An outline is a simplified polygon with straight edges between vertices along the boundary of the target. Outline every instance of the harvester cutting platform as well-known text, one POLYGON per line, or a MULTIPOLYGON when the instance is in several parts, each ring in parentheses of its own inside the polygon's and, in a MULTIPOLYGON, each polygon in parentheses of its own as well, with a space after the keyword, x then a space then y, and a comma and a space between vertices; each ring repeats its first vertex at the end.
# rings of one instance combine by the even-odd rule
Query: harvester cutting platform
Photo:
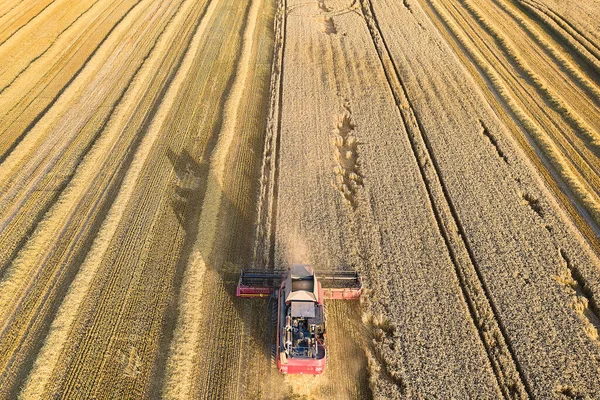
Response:
POLYGON ((276 345, 278 370, 284 374, 321 374, 324 370, 326 362, 325 321, 323 300, 328 299, 353 300, 358 299, 362 292, 362 278, 355 272, 340 271, 321 273, 318 279, 311 267, 307 265, 293 265, 287 270, 245 270, 241 273, 236 292, 237 297, 273 297, 277 299, 277 334, 276 345))

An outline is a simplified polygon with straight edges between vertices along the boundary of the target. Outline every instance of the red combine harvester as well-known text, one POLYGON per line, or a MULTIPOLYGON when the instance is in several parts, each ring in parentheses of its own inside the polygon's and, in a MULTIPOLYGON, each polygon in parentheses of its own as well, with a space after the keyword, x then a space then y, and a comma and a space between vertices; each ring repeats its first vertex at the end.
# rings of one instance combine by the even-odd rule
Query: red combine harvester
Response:
POLYGON ((325 321, 323 303, 323 299, 335 299, 354 300, 359 298, 362 292, 362 278, 355 272, 340 271, 320 273, 318 280, 310 265, 293 265, 287 270, 242 270, 236 292, 237 297, 265 297, 272 296, 277 299, 277 325, 276 356, 278 370, 284 374, 323 374, 326 362, 325 321))

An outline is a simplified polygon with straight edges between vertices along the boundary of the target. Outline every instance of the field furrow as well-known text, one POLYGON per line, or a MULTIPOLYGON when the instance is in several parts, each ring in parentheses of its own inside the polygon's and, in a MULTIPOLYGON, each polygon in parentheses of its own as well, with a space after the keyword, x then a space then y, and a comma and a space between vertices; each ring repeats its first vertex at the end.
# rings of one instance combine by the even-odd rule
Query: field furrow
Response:
MULTIPOLYGON (((0 6, 0 18, 4 18, 5 16, 11 12, 18 6, 23 4, 25 2, 17 0, 13 0, 15 1, 7 1, 3 2, 0 6)), ((34 1, 36 0, 32 0, 30 1, 34 1)))
POLYGON ((440 168, 433 155, 431 145, 424 134, 422 126, 416 118, 414 109, 407 95, 405 87, 398 74, 397 68, 390 56, 388 45, 382 35, 377 18, 373 13, 373 8, 369 0, 362 0, 362 5, 371 34, 386 73, 387 79, 404 122, 411 144, 413 154, 419 165, 437 223, 455 267, 462 291, 491 363, 499 385, 506 398, 525 398, 531 395, 528 383, 523 378, 521 369, 507 340, 504 326, 499 322, 495 304, 491 300, 487 288, 481 279, 481 273, 468 243, 464 238, 464 231, 440 173, 440 168))
MULTIPOLYGON (((559 65, 544 52, 544 44, 550 46, 547 42, 537 43, 531 40, 511 41, 504 32, 518 32, 524 37, 528 36, 515 21, 510 21, 511 17, 506 6, 504 9, 492 7, 488 9, 477 7, 473 4, 465 1, 463 5, 472 18, 477 19, 484 31, 488 34, 490 39, 498 43, 498 48, 510 64, 509 70, 516 70, 525 76, 527 84, 535 89, 546 107, 553 109, 572 130, 569 134, 562 133, 564 137, 588 163, 593 169, 593 174, 598 174, 597 157, 593 154, 600 149, 600 137, 598 133, 598 120, 594 116, 598 114, 600 109, 596 105, 593 98, 577 90, 577 83, 567 74, 561 71, 565 68, 559 65), (497 16, 502 15, 507 20, 504 27, 497 27, 489 22, 491 14, 495 16, 495 21, 505 22, 497 16), (580 141, 570 139, 578 136, 580 141)), ((597 83, 588 82, 593 90, 597 91, 599 87, 597 83)))
POLYGON ((245 16, 240 23, 239 57, 236 61, 236 72, 229 86, 227 101, 223 102, 222 118, 210 159, 207 184, 196 229, 198 236, 189 254, 180 293, 178 318, 170 348, 163 395, 168 398, 200 397, 205 398, 251 398, 260 395, 265 372, 269 369, 267 346, 260 332, 266 329, 260 325, 269 320, 264 302, 250 303, 232 298, 236 282, 234 276, 239 267, 248 265, 252 247, 254 210, 254 194, 257 182, 248 180, 249 176, 258 177, 264 123, 272 46, 271 28, 273 17, 273 6, 267 2, 255 0, 248 3, 245 16))
MULTIPOLYGON (((155 122, 157 147, 147 147, 149 153, 119 222, 102 257, 97 260, 98 264, 93 289, 79 305, 79 313, 63 355, 73 354, 73 358, 54 373, 53 390, 73 394, 99 390, 98 396, 112 395, 101 390, 108 381, 115 382, 113 395, 135 393, 136 385, 131 380, 148 381, 148 374, 154 373, 158 380, 163 371, 155 370, 153 360, 160 344, 159 335, 128 335, 131 331, 160 332, 177 270, 183 266, 179 261, 182 249, 191 238, 185 238, 189 225, 185 219, 197 213, 208 177, 202 160, 210 150, 213 127, 220 116, 218 107, 209 116, 201 112, 214 98, 224 97, 221 91, 227 87, 231 69, 228 53, 221 50, 234 46, 238 36, 230 26, 235 23, 240 27, 245 13, 243 9, 231 14, 225 12, 231 5, 227 2, 213 2, 202 14, 202 18, 194 18, 198 23, 190 49, 164 101, 163 123, 155 122), (120 360, 121 355, 129 360, 133 350, 133 362, 139 362, 133 373, 120 360), (155 313, 143 311, 151 298, 157 298, 155 313), (160 241, 168 227, 174 240, 164 244, 160 241), (94 370, 105 371, 100 378, 89 373, 94 370), (157 273, 164 276, 162 280, 152 279, 157 273), (180 136, 168 135, 172 131, 181 132, 180 136), (202 71, 195 75, 189 71, 202 71)), ((154 390, 148 385, 144 390, 154 390)))
POLYGON ((598 25, 598 17, 600 13, 598 0, 592 0, 584 2, 577 2, 570 4, 565 4, 560 1, 554 0, 517 0, 520 2, 527 2, 544 11, 552 15, 554 19, 560 20, 562 24, 569 27, 569 29, 575 32, 584 39, 590 46, 595 48, 597 56, 600 57, 600 29, 598 25))
POLYGON ((4 43, 15 33, 27 25, 32 20, 44 11, 57 0, 29 0, 27 1, 13 2, 7 1, 2 4, 8 9, 6 11, 2 10, 2 15, 0 18, 0 23, 2 27, 0 30, 0 43, 4 43))
POLYGON ((98 0, 81 1, 70 5, 66 0, 57 0, 49 4, 22 25, 12 34, 0 42, 0 56, 12 61, 5 64, 0 71, 0 87, 2 91, 18 75, 28 66, 31 61, 39 57, 66 31, 81 17, 89 11, 98 0))
POLYGON ((541 27, 545 28, 549 34, 553 34, 564 41, 571 51, 566 52, 567 57, 571 52, 573 57, 579 56, 588 66, 597 73, 600 73, 600 49, 586 38, 584 34, 575 28, 571 24, 558 14, 552 11, 552 10, 537 3, 528 1, 520 1, 518 4, 523 11, 539 21, 541 27))
MULTIPOLYGON (((590 217, 588 222, 595 226, 600 212, 598 193, 598 157, 594 148, 590 148, 583 132, 573 131, 570 126, 565 126, 565 118, 570 119, 568 115, 557 113, 547 107, 547 102, 529 83, 519 78, 509 60, 503 59, 503 52, 493 50, 494 37, 485 39, 487 34, 475 30, 478 24, 469 22, 469 12, 460 14, 460 7, 455 4, 451 7, 434 2, 430 2, 434 12, 448 27, 458 39, 463 50, 486 77, 494 88, 495 94, 491 97, 498 96, 527 134, 530 142, 529 146, 536 148, 538 153, 533 159, 540 157, 562 182, 562 187, 568 188, 572 201, 582 205, 590 217), (452 21, 459 21, 460 26, 452 21)), ((588 234, 593 242, 595 234, 588 234)))

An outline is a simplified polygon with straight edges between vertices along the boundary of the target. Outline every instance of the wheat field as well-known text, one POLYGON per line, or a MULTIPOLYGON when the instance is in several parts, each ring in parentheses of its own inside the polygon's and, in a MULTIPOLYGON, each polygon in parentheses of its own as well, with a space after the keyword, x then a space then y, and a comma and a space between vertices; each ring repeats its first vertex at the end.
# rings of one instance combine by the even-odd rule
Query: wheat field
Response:
POLYGON ((337 399, 450 398, 591 399, 600 397, 600 37, 598 0, 482 0, 5 0, 0 8, 0 398, 337 399), (293 263, 309 263, 317 270, 358 270, 366 286, 360 302, 331 301, 326 304, 328 359, 325 374, 318 376, 283 376, 276 371, 272 354, 275 338, 271 301, 235 298, 235 289, 241 268, 284 268, 293 263))

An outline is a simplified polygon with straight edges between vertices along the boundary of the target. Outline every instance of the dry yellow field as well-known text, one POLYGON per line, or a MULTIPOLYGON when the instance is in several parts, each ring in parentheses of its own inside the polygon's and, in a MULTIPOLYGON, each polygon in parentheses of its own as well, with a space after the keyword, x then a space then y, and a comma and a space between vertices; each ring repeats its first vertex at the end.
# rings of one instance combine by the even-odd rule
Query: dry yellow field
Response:
POLYGON ((481 0, 5 0, 0 8, 0 398, 338 399, 447 398, 600 399, 600 1, 481 0), (271 353, 275 338, 271 301, 236 299, 235 289, 241 268, 283 268, 293 263, 310 263, 318 270, 358 269, 366 286, 360 302, 329 301, 326 305, 329 353, 325 374, 318 376, 280 376, 271 353))

